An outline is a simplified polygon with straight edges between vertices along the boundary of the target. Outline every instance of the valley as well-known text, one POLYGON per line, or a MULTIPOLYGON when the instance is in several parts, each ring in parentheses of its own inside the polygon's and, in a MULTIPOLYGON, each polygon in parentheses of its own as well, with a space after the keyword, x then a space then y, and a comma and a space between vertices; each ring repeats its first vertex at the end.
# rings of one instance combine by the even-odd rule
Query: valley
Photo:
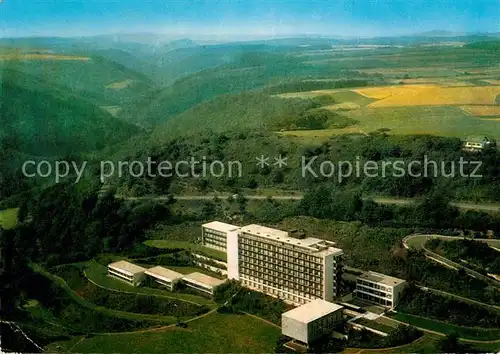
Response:
MULTIPOLYGON (((2 324, 11 336, 8 350, 77 353, 252 352, 256 353, 303 351, 305 345, 282 334, 282 314, 299 305, 280 297, 277 290, 265 291, 243 285, 230 276, 234 249, 212 247, 203 240, 203 226, 215 220, 240 230, 256 225, 287 234, 296 248, 307 236, 343 251, 338 293, 330 299, 346 306, 335 332, 309 348, 310 352, 488 352, 500 349, 498 242, 500 238, 500 151, 494 142, 500 142, 500 43, 496 34, 442 37, 410 36, 358 39, 310 37, 213 43, 186 39, 165 40, 160 36, 144 34, 77 37, 0 39, 0 145, 0 246, 7 257, 2 267, 2 324), (369 271, 408 283, 398 305, 386 307, 355 298, 360 275, 369 271), (124 260, 142 268, 167 267, 181 278, 173 289, 146 280, 137 287, 109 274, 109 264, 124 260), (22 169, 27 160, 35 167, 40 160, 51 166, 58 161, 72 161, 87 168, 80 176, 72 172, 57 180, 39 173, 31 178, 22 169), (399 176, 395 167, 384 168, 382 173, 343 173, 342 163, 382 166, 399 163, 418 166, 399 176), (195 273, 226 282, 208 294, 188 286, 185 278, 195 273), (214 174, 212 167, 240 163, 239 175, 214 174), (174 173, 166 176, 144 169, 151 162, 174 173), (112 173, 103 166, 126 166, 124 174, 112 173), (315 161, 314 173, 304 173, 304 162, 315 161), (206 162, 210 168, 189 165, 193 160, 206 162), (481 178, 469 177, 477 164, 481 178)), ((258 261, 273 263, 266 250, 258 261)), ((301 278, 307 286, 312 270, 301 278)))

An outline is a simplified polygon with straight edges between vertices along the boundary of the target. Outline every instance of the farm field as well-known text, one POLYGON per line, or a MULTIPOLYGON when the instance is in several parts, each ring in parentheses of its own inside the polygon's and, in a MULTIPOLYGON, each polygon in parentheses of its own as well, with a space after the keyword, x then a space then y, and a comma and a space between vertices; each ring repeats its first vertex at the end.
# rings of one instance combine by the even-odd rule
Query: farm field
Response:
POLYGON ((34 61, 39 60, 48 61, 52 60, 59 61, 89 61, 92 59, 88 57, 57 54, 37 53, 10 53, 6 54, 0 54, 0 61, 12 61, 16 60, 27 61, 34 61))
POLYGON ((466 106, 460 106, 461 109, 466 112, 474 116, 484 117, 499 116, 500 116, 500 105, 492 106, 493 105, 488 106, 484 106, 468 105, 466 106))
POLYGON ((421 106, 419 107, 393 107, 375 108, 367 107, 342 113, 348 117, 358 121, 356 125, 341 129, 307 130, 278 132, 282 135, 306 138, 326 138, 330 136, 353 133, 358 134, 367 134, 382 129, 388 129, 389 134, 406 135, 434 134, 440 136, 458 137, 464 139, 472 133, 479 134, 485 134, 500 139, 500 125, 493 119, 480 119, 467 114, 458 107, 421 106))
POLYGON ((111 83, 105 86, 105 88, 119 90, 127 88, 133 85, 134 84, 134 80, 128 79, 125 80, 111 83))
POLYGON ((500 93, 500 86, 450 87, 444 87, 435 85, 403 85, 399 86, 378 87, 359 89, 354 92, 379 100, 370 104, 369 107, 387 107, 410 106, 449 105, 458 105, 477 104, 482 105, 495 104, 495 99, 500 93))
POLYGON ((188 353, 215 352, 219 353, 236 352, 244 353, 252 352, 259 353, 272 352, 275 344, 280 334, 280 329, 264 322, 246 315, 223 314, 211 313, 205 317, 189 322, 186 328, 171 327, 159 330, 135 334, 97 335, 91 338, 85 338, 75 344, 74 339, 70 343, 64 342, 53 343, 45 349, 49 352, 57 352, 59 348, 72 348, 71 352, 86 353, 108 352, 121 353, 148 353, 184 352, 188 353))
POLYGON ((18 219, 17 221, 18 210, 20 209, 15 208, 11 208, 13 209, 0 210, 0 227, 4 228, 5 229, 9 229, 13 228, 17 225, 18 219))

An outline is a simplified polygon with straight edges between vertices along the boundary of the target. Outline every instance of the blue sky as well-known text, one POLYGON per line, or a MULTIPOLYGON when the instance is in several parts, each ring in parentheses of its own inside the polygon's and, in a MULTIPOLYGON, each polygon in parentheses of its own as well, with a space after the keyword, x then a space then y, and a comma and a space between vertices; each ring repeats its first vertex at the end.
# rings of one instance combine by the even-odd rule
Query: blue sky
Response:
POLYGON ((0 4, 0 36, 76 36, 112 33, 153 32, 176 38, 192 38, 223 37, 229 39, 283 37, 297 35, 350 36, 378 36, 408 34, 434 30, 445 30, 459 32, 500 32, 500 0, 280 0, 202 0, 12 0, 3 0, 0 4))

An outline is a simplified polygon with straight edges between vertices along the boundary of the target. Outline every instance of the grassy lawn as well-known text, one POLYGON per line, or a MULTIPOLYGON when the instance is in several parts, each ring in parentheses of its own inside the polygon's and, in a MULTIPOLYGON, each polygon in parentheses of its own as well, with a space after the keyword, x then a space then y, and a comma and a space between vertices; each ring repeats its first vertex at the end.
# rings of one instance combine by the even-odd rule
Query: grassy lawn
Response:
POLYGON ((359 318, 358 320, 354 321, 355 324, 359 324, 385 333, 389 333, 395 330, 395 328, 385 324, 373 320, 369 320, 365 318, 359 318))
POLYGON ((119 318, 127 320, 132 320, 136 321, 145 320, 156 322, 160 325, 175 323, 177 319, 172 316, 163 316, 134 313, 108 309, 91 303, 84 299, 74 292, 66 282, 61 278, 46 271, 38 265, 32 264, 31 266, 33 270, 48 278, 61 287, 71 299, 83 307, 89 309, 105 314, 105 315, 119 318))
MULTIPOLYGON (((99 335, 85 339, 74 346, 72 352, 85 353, 94 353, 98 352, 105 353, 165 353, 169 352, 184 353, 210 353, 214 352, 223 353, 232 352, 245 353, 252 352, 257 353, 272 352, 275 344, 280 334, 280 329, 246 315, 223 314, 213 313, 201 319, 188 323, 188 327, 184 329, 176 327, 157 331, 133 334, 99 335)), ((49 352, 57 351, 57 346, 68 347, 65 341, 52 344, 45 349, 49 352)))
POLYGON ((148 240, 143 243, 149 246, 153 247, 169 249, 176 248, 186 249, 191 251, 196 252, 221 261, 227 262, 227 257, 226 253, 206 247, 202 245, 189 242, 185 241, 167 240, 148 240))
POLYGON ((131 292, 139 294, 152 295, 178 299, 196 303, 201 305, 205 305, 211 308, 215 308, 215 304, 212 300, 199 296, 190 294, 186 294, 159 289, 143 287, 135 287, 125 282, 107 276, 107 268, 104 266, 94 261, 90 261, 87 265, 85 272, 89 279, 101 286, 119 291, 131 292))
POLYGON ((17 208, 10 208, 12 209, 8 209, 2 210, 0 212, 0 226, 5 229, 11 229, 15 227, 16 227, 18 221, 17 217, 19 209, 17 208))
POLYGON ((396 313, 390 317, 392 317, 397 320, 408 323, 414 326, 442 333, 444 334, 457 333, 460 338, 473 340, 488 341, 500 339, 500 329, 488 329, 478 328, 464 327, 422 317, 401 313, 396 313))

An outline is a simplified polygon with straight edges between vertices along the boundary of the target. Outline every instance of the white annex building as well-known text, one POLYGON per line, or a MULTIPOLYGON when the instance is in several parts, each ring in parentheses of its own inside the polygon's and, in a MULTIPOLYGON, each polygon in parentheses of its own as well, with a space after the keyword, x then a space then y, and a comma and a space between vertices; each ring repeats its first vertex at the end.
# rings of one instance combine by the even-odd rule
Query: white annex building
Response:
POLYGON ((282 334, 306 344, 309 344, 324 335, 331 332, 336 323, 342 320, 343 316, 342 306, 324 300, 318 299, 282 314, 282 334))
POLYGON ((213 292, 216 287, 226 282, 226 280, 213 277, 197 272, 195 272, 184 276, 182 279, 185 285, 210 295, 213 295, 213 292))
POLYGON ((182 274, 174 271, 160 266, 156 266, 146 270, 145 273, 148 277, 149 276, 154 279, 154 281, 161 285, 165 286, 168 290, 172 291, 176 283, 181 280, 185 276, 182 274))
POLYGON ((233 225, 217 221, 212 222, 202 225, 201 244, 207 247, 226 252, 228 233, 234 233, 238 231, 240 227, 233 225))
POLYGON ((121 260, 122 261, 115 262, 108 265, 108 275, 112 276, 125 281, 135 286, 140 285, 140 284, 144 278, 144 274, 146 270, 145 268, 136 265, 127 261, 121 260))
POLYGON ((322 299, 330 301, 340 293, 342 284, 342 268, 343 250, 334 247, 334 242, 313 238, 300 238, 290 237, 288 232, 258 225, 247 225, 234 232, 228 233, 227 250, 228 278, 240 281, 243 286, 274 296, 293 304, 303 304, 315 299, 322 299))
POLYGON ((407 284, 405 280, 400 279, 371 271, 369 271, 364 273, 357 278, 356 287, 354 294, 357 298, 367 301, 379 304, 385 307, 391 308, 395 308, 404 289, 407 284))

